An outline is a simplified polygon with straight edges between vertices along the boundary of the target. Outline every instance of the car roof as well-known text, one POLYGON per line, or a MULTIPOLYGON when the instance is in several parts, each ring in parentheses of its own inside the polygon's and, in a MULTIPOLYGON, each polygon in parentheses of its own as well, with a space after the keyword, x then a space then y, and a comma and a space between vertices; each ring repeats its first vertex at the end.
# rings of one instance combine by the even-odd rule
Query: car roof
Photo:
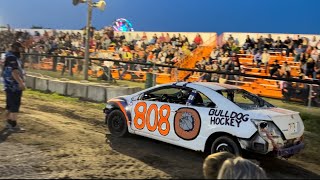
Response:
POLYGON ((240 89, 239 87, 232 85, 227 84, 223 84, 211 82, 196 82, 192 83, 192 84, 204 86, 216 91, 216 90, 220 90, 235 89, 240 89))
POLYGON ((179 86, 185 86, 190 87, 190 85, 203 86, 211 89, 215 91, 219 90, 236 89, 242 89, 238 87, 233 85, 223 84, 212 82, 178 82, 176 83, 170 83, 170 85, 175 85, 175 84, 179 86))

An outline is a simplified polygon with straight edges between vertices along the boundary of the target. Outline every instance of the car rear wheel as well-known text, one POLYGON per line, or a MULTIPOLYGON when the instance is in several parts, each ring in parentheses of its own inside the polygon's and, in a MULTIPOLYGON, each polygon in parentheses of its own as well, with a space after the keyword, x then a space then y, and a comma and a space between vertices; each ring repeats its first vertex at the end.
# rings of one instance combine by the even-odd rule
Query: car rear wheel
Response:
POLYGON ((226 136, 222 136, 214 140, 211 146, 211 154, 219 152, 228 152, 233 154, 237 156, 241 155, 241 151, 238 144, 230 137, 226 136))
POLYGON ((122 137, 128 134, 128 128, 126 120, 124 114, 119 110, 113 110, 109 115, 107 120, 108 128, 112 136, 118 137, 122 137))

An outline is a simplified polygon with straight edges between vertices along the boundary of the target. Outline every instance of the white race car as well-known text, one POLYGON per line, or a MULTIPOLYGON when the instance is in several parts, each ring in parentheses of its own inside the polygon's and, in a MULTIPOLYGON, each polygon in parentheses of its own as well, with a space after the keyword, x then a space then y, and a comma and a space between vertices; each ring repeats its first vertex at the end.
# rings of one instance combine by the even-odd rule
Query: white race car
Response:
POLYGON ((235 86, 215 83, 199 82, 193 83, 180 82, 156 86, 133 94, 114 98, 108 101, 104 112, 106 115, 106 121, 111 135, 118 137, 124 136, 128 133, 136 134, 197 151, 212 153, 223 151, 227 151, 240 156, 243 150, 249 151, 261 154, 270 154, 282 157, 289 157, 297 153, 304 148, 303 137, 304 129, 304 125, 298 111, 296 112, 276 107, 257 96, 235 86))

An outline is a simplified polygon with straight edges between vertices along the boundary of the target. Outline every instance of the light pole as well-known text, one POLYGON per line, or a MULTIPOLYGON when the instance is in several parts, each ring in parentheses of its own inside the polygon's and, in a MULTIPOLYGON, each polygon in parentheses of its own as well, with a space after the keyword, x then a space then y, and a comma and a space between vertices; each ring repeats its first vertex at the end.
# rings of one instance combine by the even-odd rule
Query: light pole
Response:
POLYGON ((92 4, 92 0, 88 0, 88 4, 87 17, 86 36, 85 49, 85 55, 84 72, 84 80, 88 80, 88 70, 90 54, 89 49, 90 36, 90 32, 92 17, 92 8, 93 8, 92 4))
POLYGON ((92 18, 92 11, 93 7, 96 7, 102 11, 104 11, 106 4, 105 0, 99 0, 99 2, 95 3, 92 2, 92 0, 71 0, 73 1, 73 5, 77 5, 80 3, 86 3, 86 1, 88 5, 87 16, 86 34, 85 49, 85 54, 84 73, 84 80, 88 80, 88 69, 90 56, 89 47, 90 37, 90 33, 92 18))

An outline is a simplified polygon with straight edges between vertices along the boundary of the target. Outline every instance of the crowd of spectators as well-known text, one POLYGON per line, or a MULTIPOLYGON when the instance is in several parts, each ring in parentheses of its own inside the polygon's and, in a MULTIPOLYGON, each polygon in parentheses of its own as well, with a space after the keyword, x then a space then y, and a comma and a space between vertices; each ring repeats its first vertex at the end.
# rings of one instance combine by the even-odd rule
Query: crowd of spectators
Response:
MULTIPOLYGON (((268 76, 288 78, 292 77, 291 66, 295 65, 299 66, 299 77, 303 78, 306 77, 317 79, 317 77, 320 73, 320 60, 319 56, 320 50, 320 40, 317 41, 315 36, 310 40, 304 37, 297 36, 297 39, 292 39, 288 37, 283 41, 278 37, 276 41, 272 37, 270 33, 265 39, 262 35, 256 41, 248 35, 242 47, 236 39, 230 34, 225 43, 220 47, 218 46, 212 50, 209 58, 204 58, 196 63, 196 69, 215 71, 236 72, 240 72, 245 73, 245 70, 239 61, 239 54, 245 54, 250 56, 248 57, 253 57, 252 62, 252 68, 259 68, 259 72, 265 72, 268 76), (280 60, 275 60, 271 65, 270 60, 270 53, 280 54, 284 53, 286 57, 293 56, 295 64, 286 62, 280 63, 280 60)), ((217 81, 219 78, 231 80, 238 79, 238 77, 236 76, 217 75, 205 73, 194 73, 194 75, 200 76, 199 81, 217 81)))
MULTIPOLYGON (((113 27, 107 27, 97 32, 94 28, 90 28, 90 40, 89 45, 94 51, 91 55, 91 57, 106 57, 110 59, 147 63, 154 63, 168 65, 173 65, 182 59, 204 42, 199 33, 193 40, 189 40, 186 35, 177 34, 169 35, 169 33, 155 34, 151 37, 147 37, 146 33, 143 33, 141 37, 137 33, 134 38, 131 33, 128 33, 126 37, 124 33, 114 32, 113 27)), ((50 54, 66 56, 84 56, 85 47, 85 29, 81 34, 80 32, 74 33, 53 30, 49 32, 45 31, 41 34, 37 32, 33 34, 26 32, 7 30, 5 31, 0 31, 0 51, 4 51, 8 50, 9 44, 15 41, 21 41, 27 48, 28 53, 50 54)), ((143 66, 118 63, 114 65, 125 70, 142 70, 143 66)), ((170 69, 160 67, 156 69, 160 72, 169 72, 170 69)), ((80 70, 83 63, 82 61, 72 62, 72 67, 77 63, 80 70)), ((92 62, 90 64, 93 68, 102 65, 101 63, 92 62)), ((59 61, 65 61, 63 59, 59 61)), ((66 61, 66 66, 68 66, 66 61)))
MULTIPOLYGON (((288 37, 283 41, 279 36, 275 41, 270 34, 265 38, 262 36, 256 40, 248 35, 242 47, 237 40, 230 34, 224 44, 213 49, 209 58, 204 57, 198 60, 195 68, 202 70, 233 72, 245 72, 240 63, 238 54, 250 54, 253 58, 253 65, 260 69, 259 72, 263 71, 271 76, 284 77, 291 77, 291 68, 292 64, 287 62, 281 63, 277 60, 270 64, 270 52, 285 52, 286 56, 293 56, 295 62, 299 62, 300 70, 300 75, 307 76, 315 80, 320 73, 320 60, 319 56, 320 50, 320 41, 314 37, 310 40, 304 37, 297 36, 294 40, 288 37)), ((114 32, 110 26, 98 31, 91 27, 90 32, 91 42, 89 42, 90 48, 95 51, 90 57, 101 57, 101 50, 106 50, 111 49, 114 51, 104 51, 103 57, 111 59, 147 63, 154 63, 168 65, 173 65, 180 61, 186 56, 204 42, 199 34, 191 41, 184 35, 179 34, 171 36, 168 34, 155 34, 151 37, 147 37, 145 32, 141 37, 138 33, 133 37, 129 32, 125 37, 124 33, 114 32)), ((41 34, 37 32, 33 34, 26 32, 8 30, 6 31, 0 31, 0 51, 4 51, 8 49, 10 43, 14 40, 21 41, 27 48, 27 53, 34 53, 62 55, 77 56, 84 56, 85 44, 85 29, 83 32, 71 33, 53 30, 49 32, 45 31, 41 34)), ((224 75, 220 76, 207 73, 200 73, 198 72, 193 74, 198 76, 200 81, 216 81, 220 78, 227 79, 239 79, 234 75, 224 75)), ((135 70, 139 71, 147 68, 138 64, 134 65, 119 63, 114 65, 125 70, 135 70)), ((157 67, 158 72, 170 73, 170 68, 157 67)), ((71 65, 77 64, 78 69, 82 70, 83 61, 77 61, 71 65)), ((96 65, 98 68, 101 64, 96 65)))

